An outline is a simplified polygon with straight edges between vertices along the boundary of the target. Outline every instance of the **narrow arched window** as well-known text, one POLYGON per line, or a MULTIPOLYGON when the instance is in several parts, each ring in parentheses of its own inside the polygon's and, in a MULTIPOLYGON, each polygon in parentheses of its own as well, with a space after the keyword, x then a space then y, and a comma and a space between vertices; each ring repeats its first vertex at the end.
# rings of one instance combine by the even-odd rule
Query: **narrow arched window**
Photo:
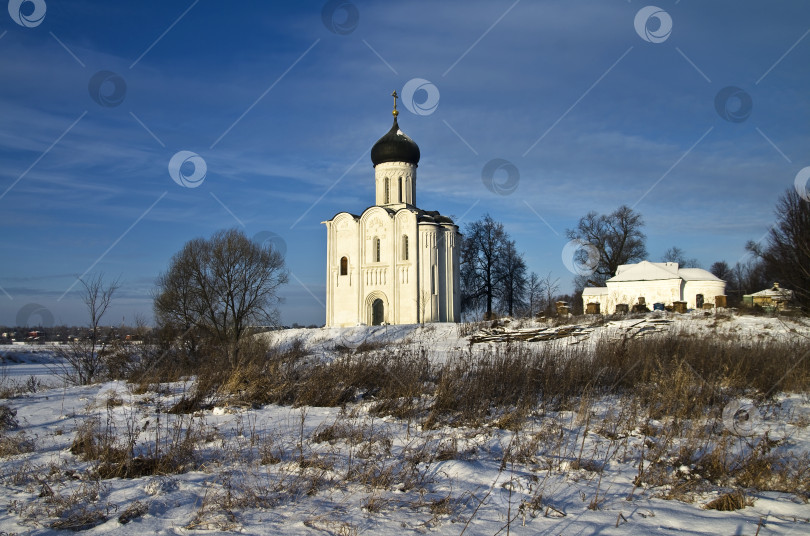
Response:
POLYGON ((384 187, 384 204, 386 204, 390 203, 390 180, 387 178, 385 178, 384 187))
POLYGON ((379 238, 375 238, 374 243, 374 258, 375 262, 380 262, 381 258, 381 241, 379 238))
POLYGON ((340 275, 343 276, 347 275, 348 271, 348 260, 345 256, 340 259, 340 275))
POLYGON ((409 260, 409 250, 408 237, 407 235, 403 235, 402 240, 402 260, 409 260))
POLYGON ((403 195, 403 180, 401 176, 398 181, 398 195, 399 195, 398 199, 400 203, 404 202, 403 195))

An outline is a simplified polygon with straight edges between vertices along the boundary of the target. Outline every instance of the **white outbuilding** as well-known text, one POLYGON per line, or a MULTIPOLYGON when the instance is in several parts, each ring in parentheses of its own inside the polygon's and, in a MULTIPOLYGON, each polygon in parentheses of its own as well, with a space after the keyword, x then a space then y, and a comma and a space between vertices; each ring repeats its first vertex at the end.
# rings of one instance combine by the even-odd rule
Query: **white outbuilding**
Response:
POLYGON ((326 222, 327 237, 326 326, 342 326, 419 323, 424 322, 457 322, 460 318, 459 263, 460 233, 453 221, 437 212, 420 210, 416 205, 416 172, 420 157, 420 150, 416 143, 401 130, 397 121, 396 92, 394 92, 393 126, 371 149, 371 159, 374 167, 376 203, 358 215, 342 211, 326 222))
POLYGON ((583 290, 583 304, 587 311, 589 304, 598 304, 598 310, 603 314, 615 313, 618 305, 626 305, 631 309, 639 303, 645 304, 651 309, 656 302, 670 307, 677 302, 685 303, 687 308, 701 308, 706 304, 716 304, 716 297, 725 295, 725 282, 706 270, 698 268, 680 268, 678 263, 670 262, 657 263, 643 261, 639 263, 619 266, 614 277, 607 280, 605 287, 588 287, 583 290))

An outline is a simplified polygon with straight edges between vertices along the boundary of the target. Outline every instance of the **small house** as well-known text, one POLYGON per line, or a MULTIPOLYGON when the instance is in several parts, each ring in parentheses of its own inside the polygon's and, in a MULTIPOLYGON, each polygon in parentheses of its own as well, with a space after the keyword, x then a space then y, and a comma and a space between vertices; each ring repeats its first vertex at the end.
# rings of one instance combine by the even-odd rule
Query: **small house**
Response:
POLYGON ((743 303, 750 306, 759 306, 767 309, 784 310, 793 298, 793 291, 787 289, 781 288, 778 282, 775 282, 772 287, 755 293, 743 296, 743 303))
POLYGON ((678 263, 670 262, 657 263, 643 261, 639 263, 619 266, 614 277, 607 280, 605 287, 588 287, 583 290, 583 305, 585 310, 604 314, 653 309, 657 303, 676 309, 714 307, 717 302, 716 297, 725 295, 725 282, 706 270, 698 268, 681 268, 678 263))

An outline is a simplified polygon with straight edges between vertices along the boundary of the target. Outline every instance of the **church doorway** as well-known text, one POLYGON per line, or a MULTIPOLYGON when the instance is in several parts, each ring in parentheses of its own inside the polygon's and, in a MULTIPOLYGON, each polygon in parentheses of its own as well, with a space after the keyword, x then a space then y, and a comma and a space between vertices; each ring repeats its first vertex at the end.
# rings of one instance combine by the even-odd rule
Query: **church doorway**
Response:
POLYGON ((382 300, 378 298, 373 301, 372 306, 372 325, 381 325, 384 321, 384 304, 382 300))
POLYGON ((704 295, 702 294, 697 294, 696 297, 696 309, 700 309, 703 307, 704 303, 704 295))

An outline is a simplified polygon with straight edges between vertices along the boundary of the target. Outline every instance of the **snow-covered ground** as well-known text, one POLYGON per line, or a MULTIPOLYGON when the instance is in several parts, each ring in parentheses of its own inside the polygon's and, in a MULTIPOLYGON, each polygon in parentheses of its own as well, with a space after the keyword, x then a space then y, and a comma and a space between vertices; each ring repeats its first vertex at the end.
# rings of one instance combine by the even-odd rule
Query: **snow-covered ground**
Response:
MULTIPOLYGON (((657 333, 681 333, 694 336, 719 338, 725 340, 741 340, 783 341, 801 337, 810 338, 810 319, 794 319, 721 313, 717 315, 697 312, 682 315, 656 312, 642 317, 629 317, 607 320, 598 315, 591 317, 585 322, 572 325, 579 330, 573 336, 550 340, 550 344, 567 345, 593 345, 602 338, 614 339, 624 336, 645 336, 657 333)), ((436 324, 418 325, 364 326, 346 328, 292 329, 268 333, 263 336, 282 347, 299 340, 318 357, 328 360, 338 355, 337 347, 355 348, 364 343, 403 346, 414 349, 427 348, 433 362, 439 362, 464 350, 470 350, 470 336, 480 328, 489 328, 492 322, 480 322, 472 329, 469 324, 436 324)), ((572 327, 564 324, 555 326, 553 322, 508 319, 499 323, 501 331, 514 334, 527 331, 554 334, 572 327)), ((471 351, 483 352, 488 348, 488 344, 476 344, 471 351)))
MULTIPOLYGON (((675 501, 676 490, 635 484, 641 471, 638 461, 655 438, 640 429, 623 430, 620 400, 606 396, 586 406, 534 414, 517 432, 491 426, 424 429, 413 421, 371 415, 368 402, 333 408, 266 406, 261 408, 217 407, 190 415, 167 415, 166 410, 192 387, 187 383, 163 384, 158 392, 138 392, 124 381, 77 387, 61 385, 49 372, 54 369, 54 354, 40 348, 1 347, 4 383, 24 384, 32 374, 50 386, 0 402, 16 411, 17 426, 2 435, 20 442, 20 453, 0 458, 0 534, 53 534, 86 521, 87 534, 181 534, 235 532, 246 534, 508 534, 714 534, 757 535, 810 533, 809 493, 746 492, 747 507, 729 512, 703 508, 723 490, 698 486, 675 501), (126 444, 130 437, 141 455, 182 451, 185 444, 193 451, 182 470, 159 476, 131 478, 92 478, 93 463, 70 453, 75 436, 94 418, 97 433, 126 444), (610 422, 622 433, 608 433, 610 422)), ((496 337, 524 335, 549 339, 515 344, 587 345, 601 337, 643 337, 674 330, 698 336, 779 341, 810 336, 810 323, 759 317, 714 318, 701 315, 675 315, 580 325, 573 335, 546 324, 512 322, 502 329, 476 333, 496 337)), ((318 358, 329 361, 344 348, 370 344, 424 349, 438 362, 470 348, 472 331, 457 325, 429 325, 287 330, 266 335, 282 347, 299 340, 318 358)), ((804 393, 783 393, 761 411, 759 426, 797 456, 810 454, 810 401, 804 393)), ((729 449, 743 449, 758 437, 729 437, 729 449)), ((472 345, 472 352, 503 342, 484 342, 472 345)))

